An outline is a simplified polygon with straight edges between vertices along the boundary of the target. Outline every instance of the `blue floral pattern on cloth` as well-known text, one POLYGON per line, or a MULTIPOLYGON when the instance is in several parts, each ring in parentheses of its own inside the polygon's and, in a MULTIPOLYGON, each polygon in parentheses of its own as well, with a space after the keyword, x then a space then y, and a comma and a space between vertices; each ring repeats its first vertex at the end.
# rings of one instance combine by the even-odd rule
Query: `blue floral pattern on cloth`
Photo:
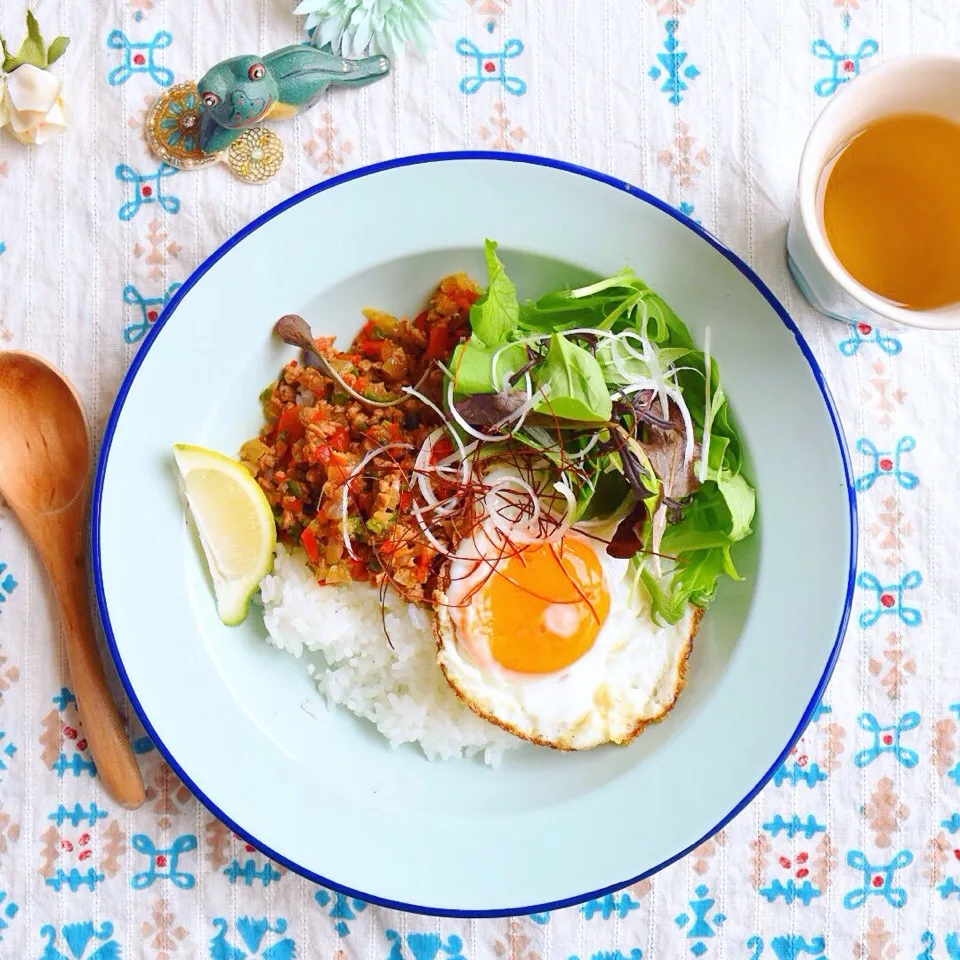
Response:
POLYGON ((892 451, 880 451, 871 440, 865 437, 858 438, 856 445, 857 451, 870 459, 868 469, 855 480, 855 489, 859 492, 869 491, 880 477, 890 477, 901 487, 906 490, 914 490, 920 481, 917 475, 903 469, 901 463, 902 455, 914 451, 917 441, 911 436, 901 436, 896 442, 892 451))
POLYGON ((113 86, 121 86, 136 74, 147 74, 160 86, 167 87, 173 83, 174 77, 173 72, 166 67, 157 64, 156 57, 158 51, 168 48, 174 39, 168 31, 159 31, 150 41, 131 41, 122 30, 113 30, 107 38, 107 46, 112 49, 121 51, 122 62, 108 74, 108 82, 113 86))
POLYGON ((844 895, 843 904, 848 909, 856 909, 863 906, 870 897, 878 896, 895 908, 900 908, 907 902, 907 891, 902 887, 894 886, 895 872, 908 866, 913 862, 913 854, 908 850, 901 850, 887 863, 878 865, 869 862, 864 853, 858 850, 849 850, 846 859, 848 865, 861 872, 861 885, 844 895))
POLYGON ((905 573, 899 582, 884 584, 872 573, 863 570, 857 577, 857 586, 875 595, 875 605, 861 612, 859 619, 860 627, 867 628, 873 626, 884 616, 895 616, 906 626, 914 627, 920 624, 922 617, 919 609, 905 605, 904 600, 905 591, 916 589, 924 582, 919 571, 914 570, 905 573))
POLYGON ((323 909, 329 908, 328 915, 333 922, 334 929, 339 937, 345 937, 349 935, 350 929, 349 923, 367 908, 367 904, 362 900, 320 888, 314 895, 315 902, 323 909))
POLYGON ((143 834, 137 834, 132 837, 131 842, 134 849, 150 858, 147 869, 132 876, 129 884, 135 889, 143 889, 150 886, 157 880, 168 880, 176 887, 186 890, 192 889, 196 882, 194 874, 178 869, 181 855, 197 850, 197 836, 190 834, 180 835, 170 847, 158 848, 150 838, 143 834))
POLYGON ((16 916, 19 910, 18 904, 11 899, 8 900, 8 895, 6 891, 0 889, 0 943, 4 940, 5 931, 9 929, 10 924, 16 916))
MULTIPOLYGON (((643 956, 643 951, 639 948, 634 948, 625 953, 619 949, 599 951, 589 956, 589 960, 642 960, 643 956)), ((571 955, 568 960, 582 960, 577 955, 571 955)))
POLYGON ((521 55, 524 50, 524 44, 516 38, 508 39, 499 51, 483 51, 469 38, 461 37, 456 43, 456 50, 460 55, 472 60, 474 73, 462 78, 459 85, 461 92, 468 95, 477 93, 486 83, 497 83, 508 93, 515 95, 524 95, 527 90, 527 83, 520 78, 507 73, 507 62, 521 55))
POLYGON ((826 947, 825 937, 819 936, 809 938, 795 933, 772 937, 769 944, 771 953, 766 952, 763 939, 755 935, 748 940, 746 946, 753 951, 750 955, 749 960, 760 960, 764 957, 769 957, 773 960, 800 960, 804 957, 816 960, 828 960, 824 954, 826 947))
POLYGON ((796 786, 800 784, 804 784, 811 789, 819 783, 827 780, 827 773, 815 761, 808 764, 801 764, 796 761, 784 761, 777 769, 772 778, 773 785, 778 787, 783 785, 796 786))
POLYGON ((843 85, 860 76, 863 61, 879 53, 879 43, 873 39, 863 40, 854 52, 836 51, 825 39, 817 39, 812 43, 811 50, 815 57, 828 62, 830 74, 821 78, 814 84, 814 92, 821 97, 830 97, 843 85))
POLYGON ((164 193, 164 180, 180 172, 170 164, 162 163, 155 172, 148 174, 141 174, 127 164, 119 164, 115 170, 116 179, 132 186, 132 198, 121 206, 118 212, 119 220, 126 221, 133 219, 143 206, 157 204, 165 213, 176 214, 180 209, 180 199, 164 193))
POLYGON ((763 824, 762 828, 773 836, 778 836, 781 832, 791 839, 797 836, 801 836, 808 840, 813 839, 818 834, 826 831, 825 825, 819 823, 812 814, 808 815, 804 821, 795 813, 788 822, 780 814, 776 814, 771 820, 763 824))
POLYGON ((80 736, 76 713, 76 698, 68 688, 63 687, 50 699, 57 713, 50 716, 49 722, 60 725, 63 735, 62 749, 50 760, 50 769, 54 771, 59 779, 63 779, 68 773, 77 778, 85 776, 96 777, 96 766, 90 757, 86 739, 80 736), (68 711, 72 716, 68 718, 68 711))
MULTIPOLYGON (((0 605, 4 604, 18 586, 17 582, 9 571, 6 563, 0 562, 0 605)), ((2 614, 2 609, 0 609, 0 614, 2 614)))
POLYGON ((882 330, 864 322, 849 324, 850 335, 838 343, 838 348, 845 357, 852 357, 857 355, 863 345, 868 344, 875 344, 881 351, 889 356, 895 356, 901 353, 903 346, 901 341, 896 337, 889 334, 885 334, 882 330))
POLYGON ((12 760, 17 750, 16 746, 12 742, 7 739, 6 731, 0 730, 0 783, 2 783, 8 770, 8 762, 12 760))
MULTIPOLYGON (((668 102, 678 106, 683 100, 683 93, 689 89, 688 81, 692 81, 700 75, 700 70, 691 63, 687 63, 688 53, 680 50, 680 42, 677 36, 680 25, 679 20, 671 19, 665 23, 666 35, 663 45, 665 50, 656 55, 660 66, 652 66, 648 72, 649 77, 655 81, 664 80, 661 91, 669 94, 668 102)), ((692 206, 687 210, 683 210, 681 205, 681 212, 688 216, 694 211, 692 206)))
POLYGON ((903 733, 917 728, 920 724, 920 714, 916 712, 905 713, 896 723, 888 725, 880 725, 873 713, 864 712, 859 715, 858 722, 859 727, 873 735, 872 745, 856 754, 853 762, 858 767, 867 766, 883 754, 889 753, 893 755, 900 765, 908 769, 915 767, 919 762, 919 755, 916 751, 903 747, 900 742, 903 733))
POLYGON ((281 875, 268 860, 259 867, 254 859, 248 859, 241 864, 239 860, 235 858, 222 872, 228 879, 231 885, 240 884, 248 887, 258 884, 263 887, 268 887, 271 883, 281 880, 281 875))
POLYGON ((158 296, 145 296, 132 284, 128 284, 124 287, 122 295, 125 304, 137 306, 139 313, 139 319, 124 326, 123 336, 126 343, 133 344, 140 341, 181 286, 178 281, 169 285, 163 293, 158 296))
POLYGON ((598 915, 605 920, 613 916, 623 919, 633 910, 637 909, 639 905, 628 893, 608 894, 602 898, 587 901, 580 908, 583 916, 588 920, 598 915))
POLYGON ((384 936, 391 945, 387 960, 465 960, 462 954, 463 943, 459 936, 449 935, 445 940, 440 934, 428 933, 407 933, 404 939, 396 930, 387 929, 384 936))
POLYGON ((948 932, 942 940, 946 954, 936 954, 937 939, 931 931, 927 930, 921 936, 921 946, 925 949, 917 955, 917 960, 935 960, 939 956, 947 960, 960 960, 960 932, 954 931, 948 932))
POLYGON ((209 954, 210 960, 276 960, 293 960, 296 955, 295 941, 287 935, 288 925, 287 919, 279 918, 272 922, 266 917, 239 916, 236 920, 231 934, 229 921, 222 917, 213 918, 212 925, 217 932, 211 940, 209 954))
POLYGON ((47 940, 43 953, 39 956, 38 960, 121 960, 120 945, 113 937, 114 928, 112 923, 106 921, 97 926, 92 921, 64 924, 58 932, 57 928, 49 924, 42 926, 39 935, 47 940), (67 952, 58 948, 60 943, 67 952))
POLYGON ((679 930, 683 931, 687 941, 694 941, 689 944, 689 952, 696 958, 702 957, 709 949, 707 942, 717 934, 717 929, 726 921, 726 916, 720 912, 713 912, 715 901, 709 894, 709 887, 702 883, 694 891, 694 897, 688 904, 693 913, 682 912, 673 919, 679 930))

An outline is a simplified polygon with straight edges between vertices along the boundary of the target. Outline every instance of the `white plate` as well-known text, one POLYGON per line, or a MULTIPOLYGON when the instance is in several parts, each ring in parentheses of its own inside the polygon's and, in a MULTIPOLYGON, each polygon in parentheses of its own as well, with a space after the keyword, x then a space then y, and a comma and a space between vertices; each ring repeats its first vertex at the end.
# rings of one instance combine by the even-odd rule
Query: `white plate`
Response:
POLYGON ((723 825, 755 795, 808 723, 838 654, 853 589, 856 519, 849 464, 836 412, 807 345, 779 303, 745 264, 676 210, 625 183, 552 161, 514 155, 462 154, 409 158, 346 174, 313 188, 272 210, 222 247, 187 281, 151 331, 123 383, 109 422, 98 468, 92 519, 96 590, 106 633, 123 682, 148 731, 182 779, 215 814, 273 858, 324 884, 388 906, 449 914, 494 915, 550 909, 610 891, 666 865, 723 825), (724 583, 696 641, 688 685, 671 715, 627 748, 603 748, 573 756, 525 745, 494 771, 473 760, 429 764, 413 746, 394 751, 370 726, 343 712, 321 723, 300 708, 313 689, 299 662, 263 643, 258 617, 235 629, 220 624, 200 556, 186 528, 170 448, 183 441, 231 452, 260 428, 259 393, 293 352, 272 337, 273 322, 288 311, 303 314, 317 332, 352 336, 364 306, 415 312, 439 276, 458 269, 483 279, 483 238, 495 238, 524 295, 631 266, 669 302, 699 340, 708 323, 724 383, 749 451, 748 471, 758 488, 758 530, 737 557, 746 583, 724 583))

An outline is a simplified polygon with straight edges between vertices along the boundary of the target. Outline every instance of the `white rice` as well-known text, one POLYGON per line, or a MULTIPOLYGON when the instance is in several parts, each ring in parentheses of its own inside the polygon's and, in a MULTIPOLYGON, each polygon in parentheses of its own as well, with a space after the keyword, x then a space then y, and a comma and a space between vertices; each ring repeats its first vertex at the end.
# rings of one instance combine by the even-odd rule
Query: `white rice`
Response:
POLYGON ((394 747, 416 741, 430 761, 482 754, 485 763, 497 767, 504 752, 522 745, 518 739, 476 716, 457 698, 444 679, 436 660, 436 645, 428 614, 417 606, 406 603, 389 590, 386 602, 386 623, 393 649, 384 635, 379 591, 365 583, 318 587, 300 552, 292 553, 278 545, 273 573, 265 577, 260 587, 269 642, 299 658, 307 651, 306 666, 329 706, 339 705, 372 722, 394 747))

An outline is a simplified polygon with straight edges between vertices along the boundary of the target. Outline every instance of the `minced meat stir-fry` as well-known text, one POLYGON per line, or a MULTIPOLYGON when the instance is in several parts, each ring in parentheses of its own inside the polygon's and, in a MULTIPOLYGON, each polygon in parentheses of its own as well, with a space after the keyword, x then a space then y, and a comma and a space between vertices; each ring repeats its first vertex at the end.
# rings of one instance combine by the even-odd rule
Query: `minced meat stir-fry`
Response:
MULTIPOLYGON (((434 576, 438 551, 424 536, 412 511, 415 494, 410 485, 418 452, 442 420, 430 406, 413 395, 392 406, 377 407, 355 398, 344 386, 373 402, 387 402, 401 396, 404 387, 413 387, 440 408, 444 372, 435 361, 446 364, 457 344, 470 335, 469 312, 480 291, 469 277, 459 273, 442 280, 425 309, 412 321, 372 310, 365 311, 366 323, 344 353, 333 348, 334 337, 315 339, 316 354, 337 372, 341 382, 330 375, 322 362, 291 361, 261 396, 266 422, 258 438, 245 443, 240 455, 271 503, 281 541, 303 546, 318 583, 335 584, 352 580, 394 585, 408 600, 423 600, 434 576), (343 512, 344 485, 348 483, 345 521, 343 512), (365 456, 381 450, 357 472, 365 456)), ((445 548, 461 539, 465 517, 459 515, 431 523, 433 535, 445 548)), ((452 453, 450 441, 444 436, 431 447, 433 464, 452 453)), ((436 484, 437 495, 444 496, 442 481, 436 484)))

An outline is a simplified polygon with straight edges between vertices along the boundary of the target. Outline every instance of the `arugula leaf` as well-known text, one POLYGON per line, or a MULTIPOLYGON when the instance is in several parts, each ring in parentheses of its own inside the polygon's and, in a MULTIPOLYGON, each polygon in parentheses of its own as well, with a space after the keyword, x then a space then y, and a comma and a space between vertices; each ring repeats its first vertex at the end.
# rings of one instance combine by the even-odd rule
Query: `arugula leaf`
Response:
POLYGON ((485 243, 485 253, 488 271, 488 286, 484 293, 475 301, 470 311, 470 323, 473 334, 485 345, 503 344, 517 327, 520 313, 515 284, 507 275, 504 267, 496 253, 497 243, 488 239, 485 243))
POLYGON ((534 408, 537 412, 551 413, 557 417, 592 422, 607 422, 612 412, 612 401, 598 362, 589 352, 558 333, 552 333, 545 360, 536 370, 537 386, 547 390, 547 395, 534 408))

